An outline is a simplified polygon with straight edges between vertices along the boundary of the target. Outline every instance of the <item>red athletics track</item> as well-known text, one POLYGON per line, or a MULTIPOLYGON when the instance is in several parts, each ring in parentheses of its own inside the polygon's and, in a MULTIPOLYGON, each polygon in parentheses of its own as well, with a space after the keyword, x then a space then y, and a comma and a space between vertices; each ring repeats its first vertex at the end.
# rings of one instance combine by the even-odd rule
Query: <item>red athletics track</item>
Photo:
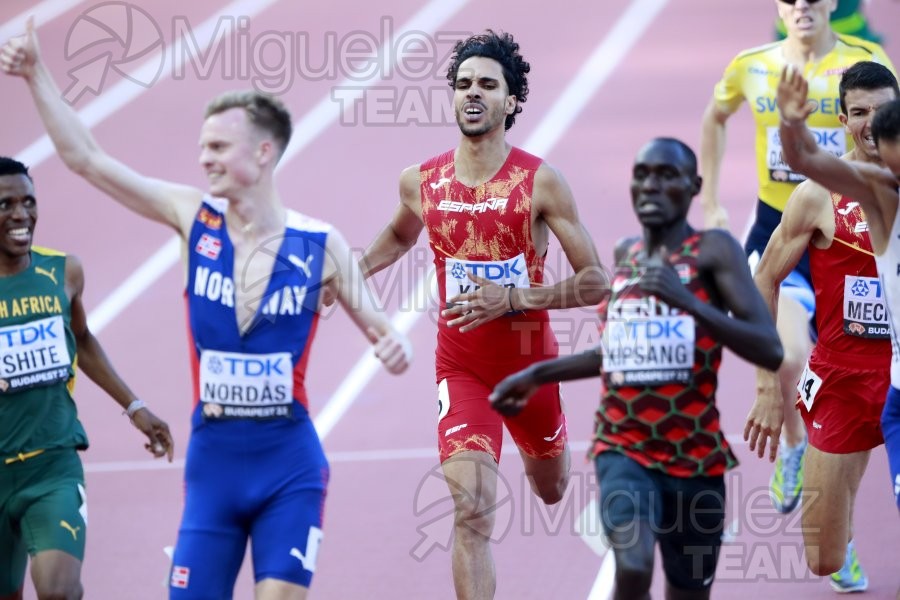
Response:
MULTIPOLYGON (((773 11, 767 3, 713 3, 702 0, 670 0, 642 34, 632 28, 635 45, 615 68, 570 126, 553 120, 562 136, 555 143, 537 130, 557 101, 633 2, 570 2, 552 15, 526 11, 510 1, 468 0, 454 15, 433 24, 439 32, 467 32, 495 26, 515 33, 532 65, 530 98, 509 137, 514 144, 535 144, 566 176, 579 203, 579 211, 606 262, 615 239, 636 229, 627 201, 631 157, 641 144, 654 135, 676 135, 698 148, 700 117, 721 70, 737 51, 769 40, 773 11)), ((435 391, 432 362, 434 327, 428 315, 416 322, 410 333, 417 355, 414 370, 398 379, 377 373, 324 440, 333 465, 323 544, 313 592, 319 598, 452 598, 449 554, 439 546, 448 542, 450 501, 433 472, 437 465, 434 447, 435 391)), ((163 598, 167 561, 161 548, 174 543, 181 509, 181 470, 145 459, 139 436, 89 381, 78 388, 79 408, 93 445, 86 455, 91 527, 83 576, 88 598, 163 598)), ((335 223, 354 246, 366 246, 395 206, 397 176, 402 168, 455 145, 458 132, 429 109, 400 115, 412 120, 431 120, 432 126, 390 124, 390 106, 379 109, 375 99, 444 87, 441 70, 415 83, 391 72, 363 102, 373 110, 364 124, 331 124, 282 167, 278 185, 288 206, 335 223)), ((512 454, 501 465, 510 500, 498 511, 497 547, 498 598, 585 598, 591 594, 602 561, 576 534, 573 521, 596 492, 582 456, 598 395, 595 381, 564 387, 575 461, 571 491, 559 512, 541 512, 523 489, 520 461, 512 454)), ((53 156, 34 167, 42 210, 36 241, 79 254, 87 267, 87 308, 94 309, 171 236, 163 228, 129 214, 67 172, 53 156)), ((172 425, 182 460, 188 437, 189 388, 180 269, 171 266, 99 334, 127 381, 172 425)), ((731 480, 730 518, 739 521, 737 539, 723 550, 715 596, 795 598, 830 597, 831 588, 804 572, 798 518, 775 516, 764 496, 770 467, 737 447, 743 463, 731 480)), ((94 134, 110 153, 148 174, 202 186, 196 143, 204 101, 221 90, 249 86, 249 81, 198 80, 190 69, 185 80, 162 80, 94 127, 94 134)), ((321 63, 326 32, 370 31, 378 38, 383 14, 398 31, 425 3, 391 1, 376 8, 343 0, 309 10, 276 1, 252 16, 252 35, 267 31, 309 32, 311 64, 321 63)), ((900 525, 892 508, 883 451, 875 451, 857 503, 857 536, 860 558, 871 579, 870 597, 890 598, 900 583, 893 567, 900 525)), ((314 416, 319 414, 367 348, 344 314, 328 314, 313 352, 308 382, 314 416)), ((721 193, 739 235, 754 200, 754 170, 749 112, 745 110, 731 124, 721 193)), ((752 370, 730 356, 723 368, 720 401, 726 431, 737 436, 753 397, 752 370)), ((4 103, 16 124, 5 132, 3 152, 20 153, 43 132, 23 84, 3 78, 4 103)), ((64 88, 66 72, 80 63, 63 59, 65 35, 76 20, 95 5, 84 1, 38 28, 46 60, 64 88)), ((397 270, 375 280, 390 311, 409 295, 427 260, 421 246, 414 260, 404 260, 397 270)), ((226 3, 162 1, 147 9, 169 40, 172 18, 181 14, 195 28, 226 3)), ((578 350, 595 340, 591 311, 571 311, 554 316, 564 353, 578 350)), ((296 76, 283 96, 298 121, 341 81, 313 81, 296 76)), ((897 6, 876 1, 870 11, 876 23, 896 23, 897 6)), ((41 3, 8 1, 0 5, 0 24, 41 3)), ((251 598, 252 576, 246 563, 235 596, 251 598)), ((566 275, 555 246, 547 262, 552 277, 566 275)), ((449 48, 442 36, 435 42, 440 59, 449 48)), ((111 72, 101 98, 121 79, 111 72)), ((662 571, 655 577, 654 596, 662 596, 662 571)), ((898 61, 896 41, 887 50, 898 61)), ((88 105, 89 93, 75 107, 88 105)))

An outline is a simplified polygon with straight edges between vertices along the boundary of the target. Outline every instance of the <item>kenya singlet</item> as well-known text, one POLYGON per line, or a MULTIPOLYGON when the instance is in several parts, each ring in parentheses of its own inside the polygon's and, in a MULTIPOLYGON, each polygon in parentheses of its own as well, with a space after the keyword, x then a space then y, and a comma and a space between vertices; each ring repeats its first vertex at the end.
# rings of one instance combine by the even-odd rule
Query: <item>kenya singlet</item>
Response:
MULTIPOLYGON (((638 240, 616 266, 610 297, 599 306, 603 344, 603 371, 604 393, 597 413, 594 454, 610 450, 621 452, 646 467, 655 468, 675 477, 718 476, 738 464, 721 430, 715 400, 718 370, 721 360, 721 346, 692 316, 640 291, 639 282, 643 269, 640 265, 643 243, 638 240)), ((702 233, 696 233, 684 241, 681 248, 668 257, 686 288, 703 302, 709 302, 709 296, 698 275, 697 260, 702 233)))

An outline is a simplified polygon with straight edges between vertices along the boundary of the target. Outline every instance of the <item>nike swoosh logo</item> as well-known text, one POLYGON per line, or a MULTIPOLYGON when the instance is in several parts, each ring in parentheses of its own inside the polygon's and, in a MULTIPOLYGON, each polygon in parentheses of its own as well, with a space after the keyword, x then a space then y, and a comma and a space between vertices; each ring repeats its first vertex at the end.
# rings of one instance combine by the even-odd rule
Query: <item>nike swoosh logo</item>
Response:
POLYGON ((563 427, 562 423, 552 436, 543 438, 545 441, 550 442, 554 441, 560 434, 563 427))

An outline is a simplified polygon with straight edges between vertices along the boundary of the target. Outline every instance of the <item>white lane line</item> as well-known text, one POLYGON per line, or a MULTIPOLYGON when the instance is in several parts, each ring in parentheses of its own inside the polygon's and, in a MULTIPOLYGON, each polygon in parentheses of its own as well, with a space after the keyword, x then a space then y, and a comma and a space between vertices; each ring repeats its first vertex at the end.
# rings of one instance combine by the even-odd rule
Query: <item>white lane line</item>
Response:
MULTIPOLYGON (((382 461, 389 462, 401 460, 415 460, 426 459, 437 461, 438 456, 436 447, 425 447, 421 448, 411 448, 326 452, 329 463, 377 462, 382 461)), ((135 471, 146 471, 180 469, 184 468, 184 459, 177 459, 170 463, 161 460, 145 459, 147 460, 121 461, 87 462, 83 465, 85 472, 96 473, 115 473, 135 471)), ((578 441, 570 444, 571 452, 582 452, 587 450, 590 444, 586 441, 578 441)), ((513 444, 506 444, 502 451, 503 455, 518 455, 518 451, 513 444)))
POLYGON ((607 600, 611 597, 615 575, 615 557, 613 552, 605 552, 605 554, 593 586, 589 593, 588 600, 607 600))
MULTIPOLYGON (((433 447, 422 447, 418 448, 404 448, 350 451, 327 451, 327 458, 330 463, 359 462, 368 462, 428 459, 437 460, 437 449, 433 447)), ((104 473, 116 473, 120 472, 180 469, 184 467, 184 459, 177 459, 170 463, 160 460, 149 459, 126 461, 85 461, 84 466, 85 472, 104 473)), ((570 442, 570 452, 575 453, 586 452, 591 445, 591 441, 581 440, 570 442)), ((739 434, 728 434, 727 439, 732 446, 747 444, 741 438, 739 434)), ((513 444, 505 444, 502 451, 502 455, 518 455, 518 451, 513 444)))
MULTIPOLYGON (((523 145, 526 151, 539 155, 547 154, 571 125, 593 96, 668 1, 664 0, 635 0, 618 20, 613 28, 591 55, 523 145)), ((340 388, 328 401, 322 411, 330 413, 332 403, 338 403, 340 416, 345 412, 378 370, 367 365, 375 360, 368 349, 358 360, 340 388), (351 396, 347 395, 350 391, 355 393, 351 396)), ((392 323, 398 330, 401 325, 410 329, 424 313, 424 310, 411 311, 394 315, 392 323)), ((420 279, 410 298, 400 306, 420 307, 425 305, 412 303, 424 286, 420 279)), ((318 433, 324 438, 333 428, 335 422, 331 416, 327 422, 328 428, 318 433)), ((433 270, 425 278, 434 278, 433 270)))
POLYGON ((0 44, 4 44, 11 38, 25 33, 26 22, 29 17, 34 15, 36 28, 42 26, 81 3, 84 0, 46 0, 27 9, 0 26, 0 44))
MULTIPOLYGON (((89 326, 96 335, 179 260, 180 237, 174 236, 157 250, 108 296, 102 302, 88 317, 89 326)), ((337 86, 354 88, 354 94, 345 93, 343 104, 334 101, 330 93, 321 99, 314 108, 294 123, 294 135, 278 166, 279 170, 342 116, 341 107, 355 105, 348 99, 362 97, 364 90, 381 81, 380 73, 365 80, 344 80, 337 86)), ((437 28, 467 4, 469 0, 431 0, 395 33, 394 40, 409 32, 433 33, 437 28)), ((52 142, 45 136, 33 145, 34 151, 47 152, 48 157, 53 151, 52 142)), ((202 35, 194 34, 199 44, 215 31, 211 20, 201 25, 202 35)), ((143 88, 125 81, 118 95, 139 94, 143 88)), ((258 12, 261 5, 271 4, 274 0, 246 0, 231 6, 249 4, 258 12)), ((98 121, 86 112, 93 104, 80 113, 85 123, 92 127, 98 121)), ((379 57, 391 56, 391 38, 379 50, 379 57)), ((252 16, 249 9, 231 8, 231 14, 252 16)), ((395 61, 404 58, 406 53, 396 51, 395 61)), ((27 164, 35 164, 34 160, 19 158, 27 164)), ((152 59, 147 62, 149 68, 155 64, 152 59)), ((109 95, 104 93, 100 100, 109 95)), ((230 14, 225 11, 218 14, 230 14)))
POLYGON ((96 335, 106 327, 127 306, 137 299, 146 288, 145 281, 157 281, 180 257, 181 241, 178 236, 173 236, 147 260, 134 271, 97 306, 90 313, 88 317, 88 327, 96 335))

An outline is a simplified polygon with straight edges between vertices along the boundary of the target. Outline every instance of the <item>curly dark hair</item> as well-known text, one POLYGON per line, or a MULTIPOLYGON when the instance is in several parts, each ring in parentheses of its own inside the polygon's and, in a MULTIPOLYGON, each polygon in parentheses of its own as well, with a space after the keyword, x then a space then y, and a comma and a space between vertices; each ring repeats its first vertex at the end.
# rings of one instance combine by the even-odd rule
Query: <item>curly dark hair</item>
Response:
POLYGON ((530 71, 530 65, 519 53, 519 44, 515 42, 511 34, 502 32, 496 33, 489 28, 484 34, 474 35, 465 40, 461 40, 455 45, 447 75, 450 87, 455 87, 459 66, 466 60, 475 56, 493 59, 501 65, 508 92, 516 98, 516 107, 513 113, 506 116, 505 129, 509 130, 515 122, 515 116, 522 111, 522 104, 526 101, 529 90, 528 86, 527 75, 530 71))

